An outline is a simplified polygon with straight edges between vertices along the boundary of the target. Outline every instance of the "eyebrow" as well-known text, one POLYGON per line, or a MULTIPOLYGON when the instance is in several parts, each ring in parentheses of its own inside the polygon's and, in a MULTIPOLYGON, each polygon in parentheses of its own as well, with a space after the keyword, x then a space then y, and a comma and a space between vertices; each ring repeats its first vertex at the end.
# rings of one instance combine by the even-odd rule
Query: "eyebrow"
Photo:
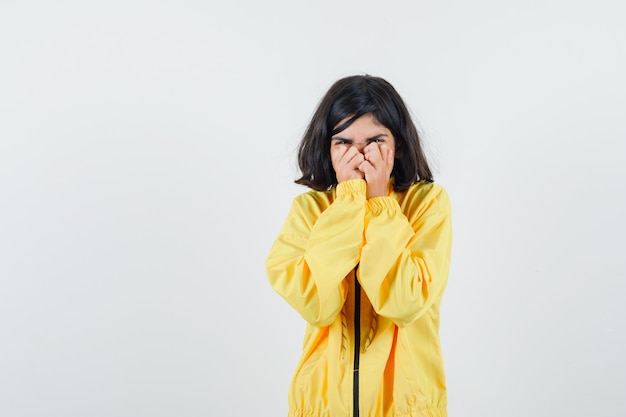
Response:
MULTIPOLYGON (((350 139, 344 138, 340 136, 333 136, 331 139, 331 140, 336 141, 345 141, 351 143, 355 142, 354 141, 350 139)), ((389 136, 383 133, 382 133, 366 139, 366 143, 367 142, 378 139, 382 137, 386 137, 389 136)))

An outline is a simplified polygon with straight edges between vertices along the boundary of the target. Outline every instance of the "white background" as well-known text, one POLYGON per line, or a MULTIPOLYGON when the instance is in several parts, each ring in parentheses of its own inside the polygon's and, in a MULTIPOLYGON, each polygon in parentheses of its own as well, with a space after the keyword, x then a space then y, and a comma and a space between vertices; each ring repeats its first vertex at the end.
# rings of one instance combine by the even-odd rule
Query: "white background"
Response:
POLYGON ((296 194, 307 190, 296 185, 295 149, 318 100, 335 80, 346 75, 370 73, 390 80, 409 105, 424 136, 438 182, 448 189, 454 207, 454 250, 449 285, 443 302, 442 337, 452 416, 626 416, 625 310, 626 120, 626 33, 622 1, 350 1, 253 1, 218 4, 204 1, 0 1, 0 416, 77 416, 286 416, 286 393, 299 353, 305 322, 269 287, 263 262, 296 194))

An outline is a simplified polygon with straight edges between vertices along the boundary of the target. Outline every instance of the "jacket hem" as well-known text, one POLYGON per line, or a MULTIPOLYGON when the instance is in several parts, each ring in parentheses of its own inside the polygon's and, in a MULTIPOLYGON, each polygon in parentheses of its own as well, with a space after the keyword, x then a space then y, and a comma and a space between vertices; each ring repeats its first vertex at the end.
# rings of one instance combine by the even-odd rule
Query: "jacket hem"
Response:
MULTIPOLYGON (((435 408, 417 409, 402 413, 390 414, 380 417, 447 417, 447 407, 435 408)), ((288 417, 351 417, 351 414, 346 415, 330 412, 331 411, 319 412, 304 410, 289 410, 288 417)))

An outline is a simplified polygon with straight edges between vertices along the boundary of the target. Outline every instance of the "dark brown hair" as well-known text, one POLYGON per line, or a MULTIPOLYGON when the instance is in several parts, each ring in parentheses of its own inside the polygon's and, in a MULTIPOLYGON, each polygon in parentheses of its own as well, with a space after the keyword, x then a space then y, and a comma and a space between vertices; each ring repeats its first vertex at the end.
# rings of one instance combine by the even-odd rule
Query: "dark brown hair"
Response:
POLYGON ((312 117, 298 148, 298 163, 302 176, 294 182, 319 191, 327 190, 338 183, 330 157, 330 149, 331 137, 339 133, 351 125, 355 120, 364 115, 370 113, 393 134, 396 147, 396 156, 392 173, 395 191, 406 191, 410 185, 419 181, 433 182, 432 174, 423 151, 417 130, 403 101, 392 85, 382 78, 368 75, 357 75, 340 79, 332 85, 320 102, 312 117), (346 118, 350 120, 335 128, 339 123, 346 118))

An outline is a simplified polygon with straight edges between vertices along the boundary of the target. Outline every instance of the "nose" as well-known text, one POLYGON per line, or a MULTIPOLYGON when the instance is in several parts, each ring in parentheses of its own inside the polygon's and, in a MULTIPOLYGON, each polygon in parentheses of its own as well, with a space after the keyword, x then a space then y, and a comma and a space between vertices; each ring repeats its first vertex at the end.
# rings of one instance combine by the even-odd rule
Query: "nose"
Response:
POLYGON ((362 142, 360 143, 356 143, 356 142, 352 145, 355 147, 356 147, 359 152, 362 153, 364 149, 367 144, 362 142))

